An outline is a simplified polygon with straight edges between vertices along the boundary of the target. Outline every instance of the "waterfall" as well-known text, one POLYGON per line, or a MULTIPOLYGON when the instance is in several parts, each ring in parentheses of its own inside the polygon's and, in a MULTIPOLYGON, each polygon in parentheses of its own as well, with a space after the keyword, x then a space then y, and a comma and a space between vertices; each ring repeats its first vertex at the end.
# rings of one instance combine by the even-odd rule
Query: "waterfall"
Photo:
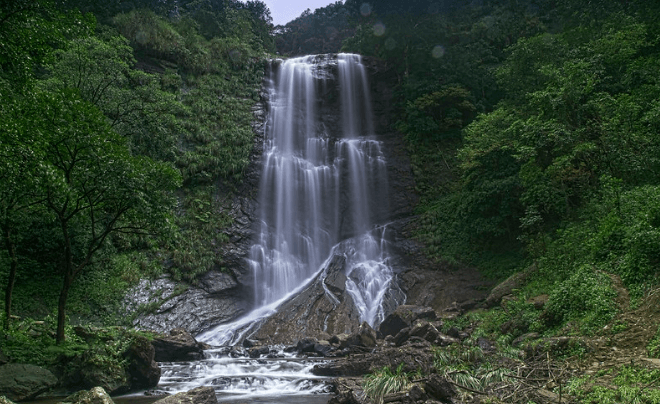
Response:
POLYGON ((271 72, 269 94, 269 113, 267 121, 259 199, 259 228, 255 242, 250 251, 249 262, 254 274, 254 297, 255 311, 232 325, 223 325, 198 337, 217 346, 237 339, 237 332, 276 310, 277 305, 314 277, 333 254, 343 254, 346 258, 346 289, 351 295, 363 320, 374 326, 382 321, 385 314, 381 302, 393 278, 384 236, 385 223, 375 223, 375 219, 388 210, 387 177, 386 164, 380 144, 375 135, 367 71, 359 55, 341 54, 334 56, 310 56, 278 61, 271 72), (337 93, 340 110, 338 119, 327 113, 326 99, 337 93), (328 90, 338 87, 338 92, 328 90))

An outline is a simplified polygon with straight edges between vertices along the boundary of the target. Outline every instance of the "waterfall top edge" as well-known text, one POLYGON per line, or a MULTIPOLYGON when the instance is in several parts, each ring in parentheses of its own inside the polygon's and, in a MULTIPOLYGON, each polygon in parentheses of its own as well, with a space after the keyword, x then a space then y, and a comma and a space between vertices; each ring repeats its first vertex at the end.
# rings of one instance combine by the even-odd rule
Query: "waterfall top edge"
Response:
POLYGON ((354 53, 348 53, 341 52, 337 53, 315 54, 298 56, 288 57, 277 57, 269 60, 273 62, 317 62, 325 60, 338 60, 344 58, 352 58, 357 59, 360 63, 364 57, 360 54, 354 53))

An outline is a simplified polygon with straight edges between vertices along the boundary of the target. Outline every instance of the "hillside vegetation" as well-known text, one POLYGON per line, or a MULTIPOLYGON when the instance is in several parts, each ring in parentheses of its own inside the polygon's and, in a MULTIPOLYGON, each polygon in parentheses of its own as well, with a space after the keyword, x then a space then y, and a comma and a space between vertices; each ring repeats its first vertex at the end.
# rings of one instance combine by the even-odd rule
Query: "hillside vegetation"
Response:
POLYGON ((218 205, 218 183, 225 183, 227 189, 240 182, 254 143, 252 106, 258 98, 266 57, 273 48, 269 10, 260 2, 132 2, 128 9, 111 2, 78 2, 74 1, 4 2, 0 11, 0 223, 3 248, 0 252, 0 280, 6 289, 1 326, 8 330, 14 313, 57 323, 57 342, 64 342, 68 308, 75 321, 128 324, 131 319, 118 317, 118 305, 125 290, 139 279, 168 272, 177 279, 192 281, 200 273, 223 266, 217 251, 231 220, 218 205))

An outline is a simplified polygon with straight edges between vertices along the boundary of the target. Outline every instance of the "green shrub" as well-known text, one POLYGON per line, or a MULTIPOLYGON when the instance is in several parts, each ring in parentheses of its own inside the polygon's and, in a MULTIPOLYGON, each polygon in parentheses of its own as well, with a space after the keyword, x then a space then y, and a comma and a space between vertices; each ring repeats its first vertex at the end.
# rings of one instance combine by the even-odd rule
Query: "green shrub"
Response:
POLYGON ((602 327, 610 321, 616 313, 616 307, 615 300, 617 296, 611 285, 611 279, 605 274, 595 270, 590 265, 583 265, 572 275, 567 279, 559 284, 550 294, 546 309, 547 320, 552 325, 559 325, 569 321, 575 321, 584 332, 591 332, 602 327))

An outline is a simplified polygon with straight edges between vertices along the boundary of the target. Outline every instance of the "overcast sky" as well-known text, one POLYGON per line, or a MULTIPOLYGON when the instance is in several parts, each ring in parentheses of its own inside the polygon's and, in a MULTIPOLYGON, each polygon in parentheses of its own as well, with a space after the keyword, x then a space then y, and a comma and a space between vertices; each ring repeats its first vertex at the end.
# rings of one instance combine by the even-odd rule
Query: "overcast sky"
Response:
POLYGON ((338 0, 263 0, 270 10, 274 25, 283 25, 298 17, 304 11, 309 8, 312 12, 318 8, 324 7, 338 0))

